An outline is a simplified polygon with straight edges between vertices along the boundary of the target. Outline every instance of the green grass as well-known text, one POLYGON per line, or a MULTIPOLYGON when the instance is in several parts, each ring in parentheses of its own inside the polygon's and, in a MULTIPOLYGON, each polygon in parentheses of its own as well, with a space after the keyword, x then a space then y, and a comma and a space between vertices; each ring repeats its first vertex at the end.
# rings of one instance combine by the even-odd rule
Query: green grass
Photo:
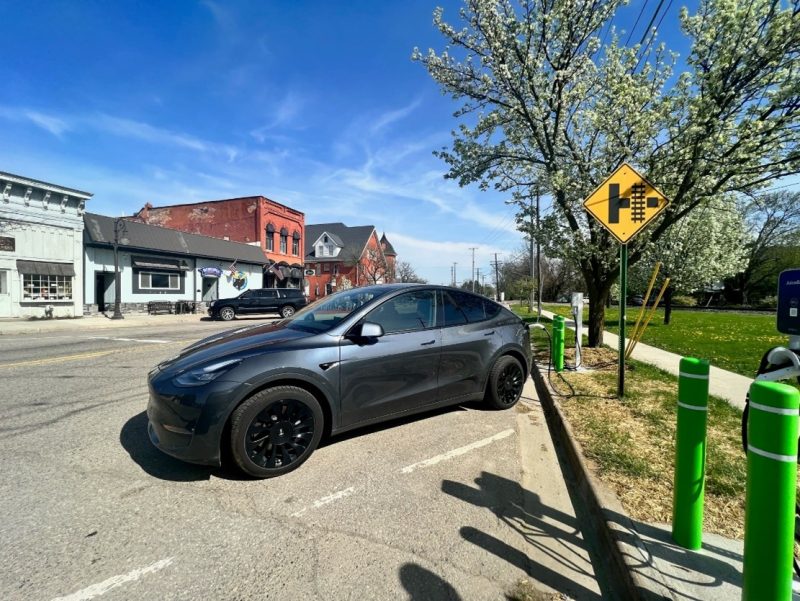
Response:
MULTIPOLYGON (((642 342, 680 355, 708 359, 714 366, 747 376, 753 376, 765 351, 772 347, 787 344, 787 338, 776 331, 774 314, 693 311, 689 310, 673 310, 670 326, 663 325, 664 309, 659 309, 650 322, 641 339, 642 342)), ((607 308, 605 330, 616 334, 619 330, 619 312, 617 308, 607 308)), ((630 336, 641 311, 641 307, 628 307, 626 318, 626 336, 630 336)), ((568 317, 570 310, 569 306, 547 304, 543 308, 568 317)), ((588 311, 584 311, 584 324, 588 319, 588 311)))

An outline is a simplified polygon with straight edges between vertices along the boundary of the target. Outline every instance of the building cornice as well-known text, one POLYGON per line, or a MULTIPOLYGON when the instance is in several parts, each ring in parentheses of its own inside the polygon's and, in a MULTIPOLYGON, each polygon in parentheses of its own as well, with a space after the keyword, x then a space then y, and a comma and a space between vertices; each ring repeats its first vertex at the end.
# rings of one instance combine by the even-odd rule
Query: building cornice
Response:
POLYGON ((83 200, 89 200, 94 194, 53 184, 0 171, 0 182, 8 182, 17 184, 28 187, 35 187, 47 191, 76 197, 83 200))

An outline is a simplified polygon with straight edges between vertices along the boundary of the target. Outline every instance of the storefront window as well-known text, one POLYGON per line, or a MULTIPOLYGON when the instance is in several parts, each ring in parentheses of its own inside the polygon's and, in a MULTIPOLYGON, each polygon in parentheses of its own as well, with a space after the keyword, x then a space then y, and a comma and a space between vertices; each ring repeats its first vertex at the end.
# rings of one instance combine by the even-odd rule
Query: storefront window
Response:
POLYGON ((150 290, 180 290, 180 275, 176 273, 152 272, 139 272, 139 288, 150 290))
POLYGON ((28 274, 23 274, 23 300, 72 300, 72 276, 28 274))

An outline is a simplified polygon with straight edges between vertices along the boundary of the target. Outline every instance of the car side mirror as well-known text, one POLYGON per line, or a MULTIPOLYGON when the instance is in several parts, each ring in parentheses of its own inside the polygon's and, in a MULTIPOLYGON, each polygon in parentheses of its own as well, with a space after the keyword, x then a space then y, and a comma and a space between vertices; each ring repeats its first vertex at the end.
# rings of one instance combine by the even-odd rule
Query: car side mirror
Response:
POLYGON ((356 325, 348 332, 347 337, 350 338, 376 338, 384 335, 384 329, 380 324, 369 322, 364 322, 356 325))

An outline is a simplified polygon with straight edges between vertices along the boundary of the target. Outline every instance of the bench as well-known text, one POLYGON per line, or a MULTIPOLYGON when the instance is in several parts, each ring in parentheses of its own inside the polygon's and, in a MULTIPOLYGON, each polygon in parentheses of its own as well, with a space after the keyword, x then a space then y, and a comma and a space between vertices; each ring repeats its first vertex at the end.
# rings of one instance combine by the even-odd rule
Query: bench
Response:
POLYGON ((147 308, 148 314, 168 313, 171 314, 173 313, 173 305, 171 301, 148 301, 147 308))

